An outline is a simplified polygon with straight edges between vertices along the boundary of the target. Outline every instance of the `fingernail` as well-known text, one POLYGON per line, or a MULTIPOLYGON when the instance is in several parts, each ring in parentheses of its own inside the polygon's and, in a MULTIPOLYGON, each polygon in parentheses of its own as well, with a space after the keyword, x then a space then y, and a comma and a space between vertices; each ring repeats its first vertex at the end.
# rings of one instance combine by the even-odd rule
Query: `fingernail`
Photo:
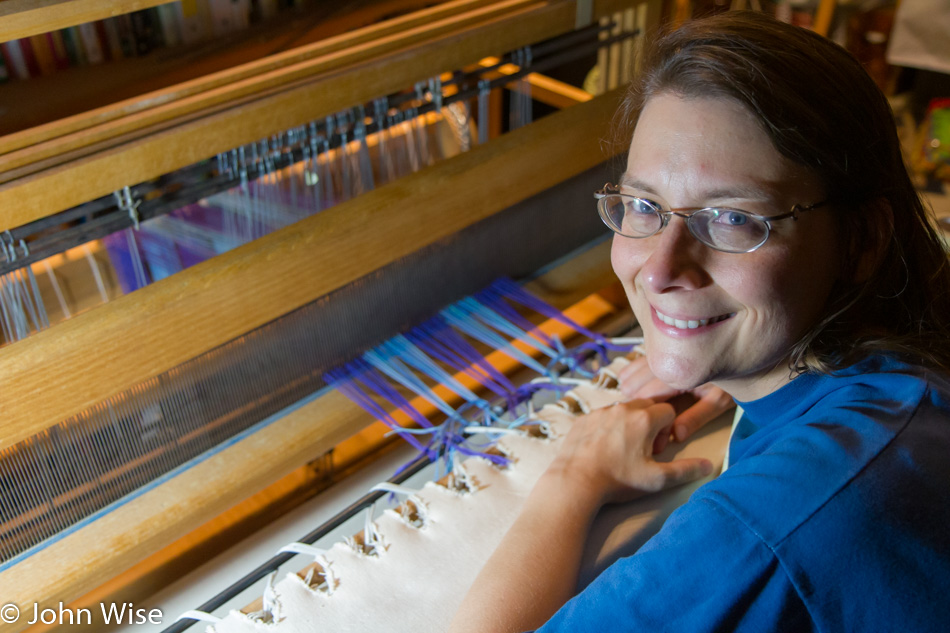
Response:
POLYGON ((687 429, 685 425, 676 425, 674 429, 674 434, 677 440, 677 441, 681 441, 685 440, 688 434, 687 429))
POLYGON ((713 465, 710 461, 705 461, 702 466, 701 470, 704 475, 710 475, 713 470, 713 465))

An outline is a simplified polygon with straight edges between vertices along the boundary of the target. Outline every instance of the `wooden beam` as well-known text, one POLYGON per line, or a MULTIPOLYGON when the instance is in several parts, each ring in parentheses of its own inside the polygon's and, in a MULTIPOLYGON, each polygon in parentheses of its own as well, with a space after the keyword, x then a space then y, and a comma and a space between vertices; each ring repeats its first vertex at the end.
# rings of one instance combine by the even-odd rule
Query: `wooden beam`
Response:
POLYGON ((836 0, 820 0, 819 5, 814 20, 814 31, 823 36, 827 37, 835 10, 837 4, 836 0))
POLYGON ((553 78, 537 73, 531 73, 525 77, 531 87, 531 96, 538 101, 561 109, 591 100, 593 96, 582 89, 553 78))
POLYGON ((159 374, 397 260, 602 162, 606 158, 600 144, 618 102, 618 94, 610 94, 552 115, 485 145, 368 193, 73 318, 0 350, 0 448, 8 447, 142 381, 159 374), (373 226, 372 232, 353 228, 373 226))
MULTIPOLYGON (((540 102, 561 109, 588 101, 594 97, 582 89, 539 73, 529 73, 522 78, 531 86, 531 97, 540 102)), ((520 68, 513 64, 504 64, 494 72, 488 74, 485 78, 492 79, 502 76, 516 74, 520 68)), ((501 60, 496 57, 486 57, 479 61, 479 65, 487 68, 497 65, 501 60)), ((505 86, 509 90, 521 90, 521 82, 513 82, 505 86)))

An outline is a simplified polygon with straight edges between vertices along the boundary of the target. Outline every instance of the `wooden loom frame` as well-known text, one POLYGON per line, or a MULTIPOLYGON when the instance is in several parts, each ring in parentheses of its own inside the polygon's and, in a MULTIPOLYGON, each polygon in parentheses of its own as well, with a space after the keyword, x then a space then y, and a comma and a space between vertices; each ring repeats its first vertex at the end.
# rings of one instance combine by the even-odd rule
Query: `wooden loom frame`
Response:
MULTIPOLYGON (((3 386, 0 449, 6 448, 140 382, 161 373, 604 161, 601 142, 618 101, 611 93, 560 112, 453 159, 366 194, 1 349, 0 382, 3 386), (406 213, 387 214, 380 211, 412 199, 406 213), (474 207, 463 192, 476 191, 484 204, 474 207), (378 228, 371 234, 350 229, 371 224, 378 228), (144 331, 137 324, 158 314, 144 331)), ((0 230, 17 226, 133 183, 147 179, 400 88, 419 78, 574 29, 576 10, 573 0, 495 2, 461 0, 437 7, 424 19, 405 16, 405 33, 387 23, 297 52, 167 90, 164 101, 155 95, 0 139, 0 165, 14 165, 0 189, 0 230)), ((326 451, 367 424, 366 416, 337 394, 329 394, 280 423, 233 446, 234 456, 256 456, 238 478, 214 476, 210 459, 0 574, 0 583, 13 589, 3 596, 16 604, 70 602, 188 533, 257 490, 326 451), (261 459, 268 446, 279 459, 261 459)), ((657 22, 658 1, 638 5, 637 25, 644 29, 657 22)), ((633 4, 619 0, 594 2, 595 20, 633 4)))

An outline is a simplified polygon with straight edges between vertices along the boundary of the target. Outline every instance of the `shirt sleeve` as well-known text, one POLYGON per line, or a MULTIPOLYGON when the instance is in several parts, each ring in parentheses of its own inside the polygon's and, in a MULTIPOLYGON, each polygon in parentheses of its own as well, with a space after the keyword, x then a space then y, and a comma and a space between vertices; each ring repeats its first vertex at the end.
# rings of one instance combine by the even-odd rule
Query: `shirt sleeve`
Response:
POLYGON ((662 630, 699 632, 726 631, 748 632, 779 631, 806 632, 814 628, 805 606, 774 553, 740 520, 709 499, 697 499, 692 500, 672 514, 661 531, 634 555, 617 561, 584 590, 560 609, 537 633, 652 631, 662 630))

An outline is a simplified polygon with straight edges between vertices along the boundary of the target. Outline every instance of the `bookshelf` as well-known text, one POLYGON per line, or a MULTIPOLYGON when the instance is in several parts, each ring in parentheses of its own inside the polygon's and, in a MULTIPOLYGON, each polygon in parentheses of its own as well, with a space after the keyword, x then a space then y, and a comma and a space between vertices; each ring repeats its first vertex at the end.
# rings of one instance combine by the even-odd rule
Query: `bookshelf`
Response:
POLYGON ((165 0, 115 0, 111 1, 95 0, 3 0, 0 4, 0 42, 24 38, 124 14, 165 4, 172 4, 165 0))

